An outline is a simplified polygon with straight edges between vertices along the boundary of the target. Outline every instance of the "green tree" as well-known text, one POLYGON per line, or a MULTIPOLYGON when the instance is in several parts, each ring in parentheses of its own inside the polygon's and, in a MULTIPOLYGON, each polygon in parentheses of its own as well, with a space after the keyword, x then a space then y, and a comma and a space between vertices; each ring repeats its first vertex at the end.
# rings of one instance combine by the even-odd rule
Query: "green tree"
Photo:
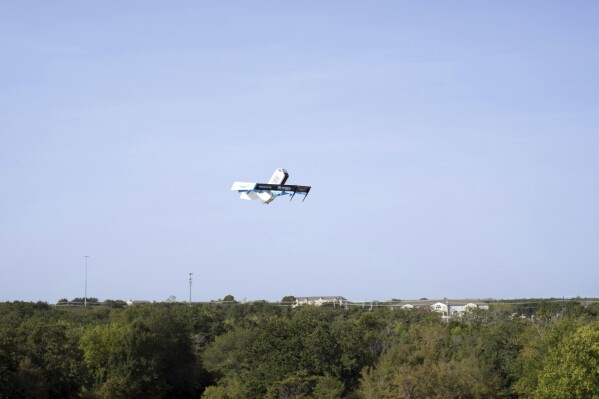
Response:
POLYGON ((71 302, 72 303, 82 304, 87 303, 88 305, 91 304, 95 304, 99 303, 99 302, 98 298, 93 297, 83 298, 79 297, 75 297, 71 302))
POLYGON ((316 384, 312 392, 312 398, 317 399, 337 399, 341 398, 345 389, 343 382, 331 376, 324 376, 318 377, 316 384))
POLYGON ((114 300, 108 299, 103 302, 103 305, 112 308, 117 308, 122 309, 127 307, 127 303, 125 301, 121 300, 114 300))
POLYGON ((344 384, 332 376, 310 376, 302 372, 300 372, 289 376, 273 384, 269 388, 264 398, 269 399, 337 399, 341 398, 344 390, 344 384))
POLYGON ((82 354, 78 347, 78 342, 80 329, 72 326, 65 320, 59 320, 60 313, 48 307, 41 307, 36 304, 15 304, 4 305, 0 311, 0 398, 6 397, 57 398, 78 396, 85 379, 85 369, 81 366, 82 354))
POLYGON ((18 362, 17 357, 14 355, 17 350, 15 342, 14 331, 4 325, 0 324, 0 399, 5 399, 17 397, 17 393, 19 390, 17 382, 18 362))
POLYGON ((190 331, 184 323, 177 319, 177 314, 169 312, 167 308, 142 308, 128 309, 110 324, 96 326, 87 330, 81 340, 85 363, 90 371, 93 381, 92 392, 103 398, 143 397, 148 398, 192 397, 200 392, 196 375, 197 368, 192 348, 190 331))
POLYGON ((565 337, 557 347, 550 350, 546 361, 541 370, 538 382, 538 386, 531 396, 536 399, 570 399, 599 398, 599 320, 579 328, 573 333, 565 337))
POLYGON ((315 378, 299 374, 301 375, 292 375, 282 380, 274 383, 269 387, 264 399, 309 399, 315 383, 315 378))
POLYGON ((528 328, 523 331, 520 339, 522 348, 519 354, 515 366, 515 373, 518 377, 511 388, 518 397, 527 398, 533 397, 533 392, 537 389, 543 365, 547 362, 547 358, 554 348, 558 347, 565 337, 571 334, 582 326, 582 321, 578 319, 571 319, 567 318, 549 323, 538 323, 535 321, 528 321, 528 328))
POLYGON ((457 339, 458 335, 464 335, 464 330, 457 334, 454 326, 430 319, 403 328, 387 350, 379 359, 374 367, 364 369, 360 394, 367 399, 409 399, 486 398, 495 391, 487 378, 488 374, 475 352, 462 346, 470 345, 472 340, 461 337, 457 339))
POLYGON ((244 399, 251 398, 250 394, 247 390, 245 384, 241 382, 240 378, 234 377, 229 379, 225 380, 224 384, 216 386, 211 386, 207 387, 202 396, 202 399, 244 399))
POLYGON ((529 332, 530 327, 530 322, 526 320, 516 319, 512 320, 508 317, 503 320, 494 322, 480 331, 480 359, 485 362, 493 372, 499 386, 495 395, 500 398, 511 398, 516 396, 513 393, 512 387, 514 383, 520 376, 520 371, 518 368, 518 360, 524 344, 522 337, 529 332))
MULTIPOLYGON (((203 356, 204 366, 216 375, 219 387, 239 387, 231 382, 236 381, 245 387, 241 390, 247 392, 246 397, 261 398, 269 391, 274 396, 275 384, 281 385, 281 392, 290 390, 299 383, 298 376, 319 377, 330 374, 336 378, 346 374, 347 359, 343 359, 343 346, 339 344, 339 338, 333 333, 332 324, 335 315, 344 310, 312 308, 302 308, 287 314, 263 319, 256 319, 255 323, 236 328, 218 337, 206 349, 203 356)), ((217 392, 232 395, 227 389, 223 390, 210 389, 211 396, 217 392)), ((360 365, 352 365, 359 369, 360 365)))
POLYGON ((82 352, 78 346, 80 330, 71 328, 62 321, 41 320, 36 318, 32 318, 22 325, 21 331, 28 336, 23 346, 26 356, 20 364, 21 375, 27 370, 35 370, 45 382, 48 397, 53 398, 70 397, 78 395, 85 378, 85 370, 82 366, 82 352))

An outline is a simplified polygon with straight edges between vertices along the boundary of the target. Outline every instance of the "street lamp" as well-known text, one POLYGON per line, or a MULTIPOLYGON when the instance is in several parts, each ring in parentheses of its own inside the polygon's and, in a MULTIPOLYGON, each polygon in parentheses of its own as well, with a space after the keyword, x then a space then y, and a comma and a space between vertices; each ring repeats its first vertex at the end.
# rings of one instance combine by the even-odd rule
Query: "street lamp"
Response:
POLYGON ((87 278, 88 272, 87 274, 88 268, 88 260, 89 256, 87 255, 85 255, 85 287, 84 304, 85 308, 87 305, 87 278))
POLYGON ((191 306, 191 298, 192 282, 192 277, 193 273, 189 273, 189 302, 191 306))

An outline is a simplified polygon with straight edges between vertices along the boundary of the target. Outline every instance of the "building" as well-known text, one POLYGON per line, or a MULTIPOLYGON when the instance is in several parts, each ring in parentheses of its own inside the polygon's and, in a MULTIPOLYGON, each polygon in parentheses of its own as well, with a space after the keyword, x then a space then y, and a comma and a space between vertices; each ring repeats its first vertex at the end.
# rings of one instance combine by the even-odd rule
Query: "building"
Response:
POLYGON ((461 316, 466 312, 476 309, 480 309, 489 310, 489 304, 476 299, 454 299, 432 300, 423 298, 419 300, 394 300, 384 303, 378 306, 387 306, 396 309, 401 309, 405 310, 410 309, 420 309, 427 308, 434 312, 441 314, 443 317, 452 316, 461 316))
POLYGON ((319 306, 326 305, 339 306, 347 308, 348 304, 348 300, 341 296, 321 296, 319 297, 296 297, 295 304, 291 307, 295 307, 305 305, 319 306))
POLYGON ((437 302, 431 305, 430 306, 432 311, 439 313, 443 315, 443 317, 454 317, 456 316, 461 317, 465 313, 471 311, 475 309, 483 309, 488 310, 489 306, 485 303, 478 303, 462 301, 452 300, 447 300, 444 302, 437 302))

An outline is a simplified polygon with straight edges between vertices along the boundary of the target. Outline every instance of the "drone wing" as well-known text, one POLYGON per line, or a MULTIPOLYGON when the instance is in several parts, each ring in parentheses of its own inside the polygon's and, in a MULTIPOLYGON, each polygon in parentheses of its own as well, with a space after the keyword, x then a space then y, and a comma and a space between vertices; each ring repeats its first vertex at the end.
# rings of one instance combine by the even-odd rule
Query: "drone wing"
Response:
POLYGON ((241 199, 250 200, 254 200, 259 198, 254 190, 256 183, 246 182, 234 182, 231 188, 231 190, 239 192, 241 194, 240 197, 241 199))
POLYGON ((311 188, 310 186, 290 185, 283 185, 271 184, 257 183, 254 190, 259 191, 269 191, 272 195, 277 196, 291 195, 290 201, 297 194, 304 196, 302 203, 309 193, 311 188))
POLYGON ((239 192, 241 199, 250 200, 260 199, 264 203, 268 203, 275 199, 277 196, 291 195, 291 200, 297 194, 304 196, 303 201, 307 196, 311 188, 310 186, 288 185, 284 185, 265 183, 235 182, 232 187, 231 190, 239 192))

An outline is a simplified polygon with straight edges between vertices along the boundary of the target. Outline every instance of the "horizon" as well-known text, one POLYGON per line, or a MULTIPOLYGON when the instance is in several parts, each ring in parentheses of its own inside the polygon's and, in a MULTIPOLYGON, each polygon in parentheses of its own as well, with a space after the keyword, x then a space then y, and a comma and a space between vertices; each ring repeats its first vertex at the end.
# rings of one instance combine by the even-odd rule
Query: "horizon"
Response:
MULTIPOLYGON (((504 303, 516 305, 529 304, 536 304, 550 302, 571 302, 592 303, 599 302, 599 297, 559 297, 501 298, 422 298, 417 299, 413 298, 402 299, 396 298, 363 300, 346 298, 342 296, 298 296, 288 295, 295 298, 329 298, 334 297, 341 298, 354 305, 367 304, 391 304, 415 302, 457 302, 459 303, 471 301, 490 304, 497 303, 504 303)), ((102 299, 94 297, 87 297, 88 303, 86 306, 100 306, 105 304, 109 301, 120 301, 126 303, 131 302, 135 304, 138 303, 158 304, 163 303, 199 305, 204 304, 250 304, 254 303, 283 304, 290 301, 282 301, 286 296, 279 300, 271 300, 260 298, 235 298, 234 294, 232 300, 225 300, 224 298, 232 294, 226 294, 222 298, 199 301, 185 299, 181 300, 175 297, 161 300, 144 298, 106 298, 102 299)), ((83 304, 83 297, 76 297, 71 299, 67 298, 61 298, 53 302, 43 301, 23 301, 19 300, 11 301, 0 301, 0 303, 22 302, 27 303, 45 303, 49 305, 80 306, 75 304, 83 304)))

